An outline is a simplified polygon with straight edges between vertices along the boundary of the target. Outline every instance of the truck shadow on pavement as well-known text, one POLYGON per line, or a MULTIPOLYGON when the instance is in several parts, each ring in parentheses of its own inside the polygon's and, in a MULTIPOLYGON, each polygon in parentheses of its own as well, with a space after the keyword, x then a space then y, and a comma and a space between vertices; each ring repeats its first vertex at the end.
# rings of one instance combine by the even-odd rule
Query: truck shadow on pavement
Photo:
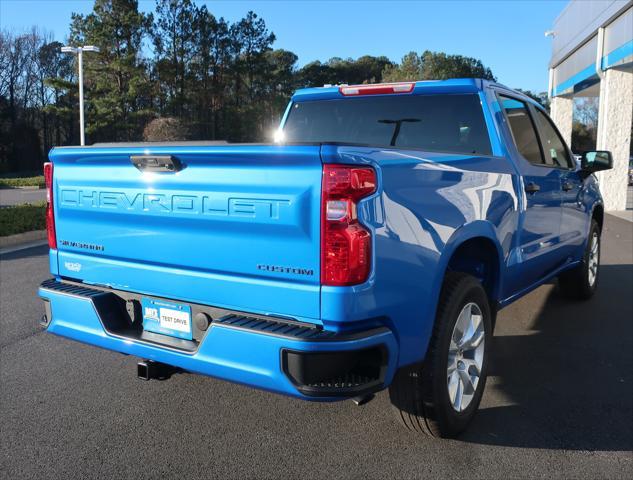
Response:
POLYGON ((6 253, 0 253, 0 257, 3 261, 6 260, 16 260, 29 258, 47 254, 49 249, 48 244, 44 245, 37 245, 29 247, 14 251, 10 251, 6 253))
POLYGON ((501 312, 497 326, 487 388, 494 391, 493 398, 499 406, 483 404, 472 425, 460 440, 474 443, 532 448, 603 451, 630 451, 633 447, 633 289, 633 265, 601 265, 599 289, 591 300, 582 302, 564 299, 556 288, 547 287, 542 308, 536 312, 520 312, 529 307, 529 303, 520 301, 501 312), (510 331, 502 325, 503 320, 517 314, 532 319, 529 325, 510 331), (526 329, 534 332, 526 334, 526 329))

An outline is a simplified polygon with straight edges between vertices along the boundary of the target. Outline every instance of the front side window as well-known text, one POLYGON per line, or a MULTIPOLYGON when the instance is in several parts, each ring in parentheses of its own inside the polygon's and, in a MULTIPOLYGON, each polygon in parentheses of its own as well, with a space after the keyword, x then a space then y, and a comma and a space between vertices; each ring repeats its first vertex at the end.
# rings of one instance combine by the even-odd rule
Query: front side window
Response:
POLYGON ((541 142, 543 147, 546 165, 564 168, 572 168, 572 163, 567 150, 563 141, 555 129, 550 119, 541 111, 536 108, 536 118, 539 125, 541 142))
POLYGON ((504 96, 500 96, 501 105, 506 115, 515 144, 520 154, 529 162, 536 165, 543 165, 544 163, 535 127, 531 119, 527 106, 524 102, 504 96))
POLYGON ((479 97, 475 94, 455 94, 451 95, 401 95, 367 96, 351 98, 298 102, 293 104, 283 129, 284 139, 288 142, 361 144, 361 145, 418 149, 430 151, 491 155, 491 147, 479 97))

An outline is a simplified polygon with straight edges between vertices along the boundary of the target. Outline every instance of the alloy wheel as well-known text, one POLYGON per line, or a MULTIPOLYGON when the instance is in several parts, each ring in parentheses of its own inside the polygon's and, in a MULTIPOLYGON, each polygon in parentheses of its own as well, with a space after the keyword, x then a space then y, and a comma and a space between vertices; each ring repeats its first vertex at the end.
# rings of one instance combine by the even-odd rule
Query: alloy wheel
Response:
POLYGON ((588 282, 590 287, 593 287, 596 281, 599 263, 599 243, 598 234, 594 232, 591 239, 588 262, 588 282))
POLYGON ((484 356, 485 333, 482 310, 476 303, 470 302, 463 307, 454 326, 448 353, 447 384, 449 399, 454 410, 461 412, 468 408, 475 394, 480 379, 484 356))

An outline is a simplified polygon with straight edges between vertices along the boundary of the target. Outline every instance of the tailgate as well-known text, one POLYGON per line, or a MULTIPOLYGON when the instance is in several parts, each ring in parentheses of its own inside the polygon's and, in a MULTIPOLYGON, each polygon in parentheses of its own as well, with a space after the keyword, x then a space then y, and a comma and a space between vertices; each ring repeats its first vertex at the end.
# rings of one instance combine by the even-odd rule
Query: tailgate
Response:
POLYGON ((319 315, 320 198, 322 169, 318 146, 229 145, 223 146, 101 147, 54 149, 50 156, 54 164, 54 207, 58 249, 57 265, 60 276, 145 294, 253 312, 317 319, 319 315), (170 155, 182 164, 182 170, 175 172, 142 172, 132 164, 131 157, 140 155, 170 155))

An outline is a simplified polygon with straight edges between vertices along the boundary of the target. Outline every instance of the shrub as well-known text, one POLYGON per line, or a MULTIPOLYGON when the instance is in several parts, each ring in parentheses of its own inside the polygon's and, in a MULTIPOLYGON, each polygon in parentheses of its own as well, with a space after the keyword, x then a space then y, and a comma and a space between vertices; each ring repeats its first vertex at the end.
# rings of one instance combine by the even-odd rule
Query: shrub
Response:
POLYGON ((26 186, 33 186, 44 187, 45 185, 44 176, 40 175, 39 176, 25 177, 4 178, 0 178, 0 188, 12 188, 26 186))
POLYGON ((149 122, 146 126, 143 132, 143 136, 144 140, 150 142, 173 141, 178 141, 185 140, 190 136, 187 128, 181 120, 173 117, 160 117, 149 122))
POLYGON ((45 216, 46 206, 45 202, 34 204, 25 204, 0 208, 0 236, 6 236, 36 230, 42 230, 46 228, 45 216))

